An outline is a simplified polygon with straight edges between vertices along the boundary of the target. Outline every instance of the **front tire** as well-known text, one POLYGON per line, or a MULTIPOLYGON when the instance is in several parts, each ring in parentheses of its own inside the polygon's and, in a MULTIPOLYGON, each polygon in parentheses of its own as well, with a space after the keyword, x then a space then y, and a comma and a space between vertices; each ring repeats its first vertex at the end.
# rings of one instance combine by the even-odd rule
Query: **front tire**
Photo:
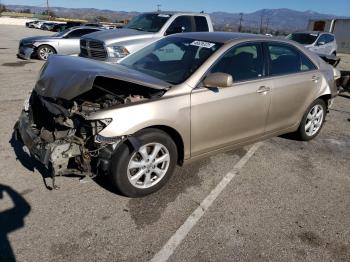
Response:
POLYGON ((316 137, 319 133, 323 126, 325 120, 326 112, 326 105, 323 99, 316 99, 309 107, 306 111, 303 117, 299 127, 298 131, 297 131, 302 141, 308 141, 316 137))
POLYGON ((135 150, 131 146, 126 143, 122 144, 116 151, 113 156, 110 171, 112 182, 117 189, 122 195, 130 197, 141 197, 155 192, 162 188, 170 178, 175 168, 178 154, 176 146, 173 140, 164 132, 157 129, 150 128, 141 131, 135 135, 136 139, 140 142, 139 149, 135 150))
POLYGON ((56 53, 55 49, 51 46, 47 45, 42 45, 38 47, 37 51, 37 55, 40 60, 42 60, 46 61, 48 59, 49 55, 54 54, 56 53))

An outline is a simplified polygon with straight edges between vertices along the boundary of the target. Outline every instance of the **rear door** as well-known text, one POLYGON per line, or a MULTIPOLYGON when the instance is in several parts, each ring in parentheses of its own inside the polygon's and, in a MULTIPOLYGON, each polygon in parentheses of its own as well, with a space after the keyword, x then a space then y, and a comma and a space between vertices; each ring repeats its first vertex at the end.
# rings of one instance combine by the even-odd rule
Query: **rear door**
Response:
POLYGON ((265 49, 269 63, 269 73, 270 78, 273 82, 271 93, 271 102, 265 131, 269 133, 293 127, 298 124, 305 110, 313 100, 315 94, 320 86, 321 76, 316 67, 306 55, 292 45, 275 42, 265 43, 265 49))
POLYGON ((209 30, 208 22, 206 17, 202 16, 194 16, 195 24, 195 31, 198 32, 208 32, 209 30))
POLYGON ((231 87, 221 88, 207 88, 200 85, 192 91, 191 98, 191 155, 195 156, 263 135, 266 121, 269 103, 269 88, 271 85, 271 81, 264 78, 264 61, 261 43, 248 43, 234 47, 224 54, 215 64, 212 68, 209 73, 213 73, 220 72, 232 75, 234 83, 231 87))

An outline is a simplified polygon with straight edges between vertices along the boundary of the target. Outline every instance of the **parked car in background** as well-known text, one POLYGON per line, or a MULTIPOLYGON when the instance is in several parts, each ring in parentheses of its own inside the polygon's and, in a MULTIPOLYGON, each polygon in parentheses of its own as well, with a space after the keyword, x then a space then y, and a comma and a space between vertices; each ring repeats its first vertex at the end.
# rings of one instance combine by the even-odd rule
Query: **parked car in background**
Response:
POLYGON ((46 22, 42 24, 41 29, 44 30, 50 31, 54 28, 53 27, 58 23, 46 22))
POLYGON ((260 140, 290 132, 296 132, 302 140, 311 140, 319 134, 332 99, 337 95, 335 80, 339 75, 339 71, 326 63, 316 55, 294 42, 256 35, 218 32, 214 33, 189 33, 173 35, 155 42, 114 64, 102 63, 89 59, 64 56, 51 56, 41 72, 38 81, 15 127, 16 136, 34 156, 46 166, 52 168, 52 175, 75 174, 109 174, 112 184, 123 194, 130 197, 140 197, 157 191, 168 181, 177 164, 181 165, 186 161, 198 159, 217 152, 231 150, 260 140))
POLYGON ((45 23, 49 21, 38 21, 37 23, 33 24, 34 28, 39 29, 41 29, 41 26, 45 23))
POLYGON ((68 27, 66 23, 61 23, 63 24, 58 24, 54 25, 52 29, 51 30, 51 31, 56 32, 60 32, 66 30, 68 27))
POLYGON ((334 19, 322 19, 310 20, 309 19, 308 30, 317 31, 329 32, 332 33, 335 37, 337 41, 337 52, 350 54, 350 19, 348 18, 340 18, 338 17, 334 19))
POLYGON ((86 23, 88 24, 83 24, 84 26, 97 27, 102 27, 102 25, 97 23, 86 23))
POLYGON ((32 20, 34 21, 29 21, 25 23, 25 26, 29 28, 33 25, 32 24, 36 22, 38 20, 32 20))
POLYGON ((312 31, 310 32, 296 32, 291 34, 286 37, 287 39, 295 41, 303 45, 308 49, 313 52, 324 55, 332 55, 330 54, 336 55, 337 53, 337 45, 336 40, 333 34, 325 32, 318 32, 312 31))
POLYGON ((209 15, 201 13, 185 13, 163 12, 153 12, 151 13, 144 13, 134 17, 123 29, 109 30, 92 34, 87 37, 82 37, 80 47, 80 56, 110 62, 116 62, 127 55, 143 48, 149 44, 168 35, 184 32, 213 32, 213 26, 209 15))
POLYGON ((34 26, 40 22, 44 22, 41 20, 34 20, 36 21, 31 21, 26 23, 26 27, 33 28, 34 28, 36 27, 34 26))
POLYGON ((54 26, 51 31, 58 32, 64 31, 65 30, 69 28, 80 26, 85 26, 80 22, 68 22, 66 23, 62 23, 54 26))
POLYGON ((24 59, 29 59, 32 57, 36 57, 42 60, 47 60, 48 56, 52 54, 77 55, 79 54, 79 41, 81 36, 92 33, 98 31, 103 30, 102 28, 81 26, 83 27, 75 27, 69 28, 64 31, 58 33, 51 36, 38 36, 25 38, 21 40, 19 44, 19 48, 17 56, 24 59))

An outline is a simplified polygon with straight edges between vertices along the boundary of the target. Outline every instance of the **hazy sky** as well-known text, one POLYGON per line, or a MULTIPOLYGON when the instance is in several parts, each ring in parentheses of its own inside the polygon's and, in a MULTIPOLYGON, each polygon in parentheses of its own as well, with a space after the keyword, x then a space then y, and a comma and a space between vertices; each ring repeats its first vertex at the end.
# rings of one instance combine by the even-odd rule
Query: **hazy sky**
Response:
MULTIPOLYGON (((161 4, 161 9, 166 10, 197 11, 213 12, 214 11, 239 12, 251 12, 259 9, 268 8, 287 8, 304 11, 306 10, 310 10, 322 13, 333 14, 337 15, 350 16, 350 0, 266 0, 243 0, 238 1, 232 0, 165 0, 123 0, 125 1, 109 0, 49 0, 49 4, 52 6, 71 7, 92 7, 100 9, 107 9, 123 11, 153 11, 157 9, 157 4, 161 4)), ((8 4, 17 4, 26 5, 45 6, 47 1, 42 0, 0 0, 1 3, 8 4)))

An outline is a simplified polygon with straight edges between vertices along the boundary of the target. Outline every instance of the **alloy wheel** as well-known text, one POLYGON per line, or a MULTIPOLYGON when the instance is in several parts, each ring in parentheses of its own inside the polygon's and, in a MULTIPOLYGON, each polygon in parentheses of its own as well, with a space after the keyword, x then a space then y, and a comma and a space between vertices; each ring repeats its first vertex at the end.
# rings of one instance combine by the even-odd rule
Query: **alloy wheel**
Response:
POLYGON ((138 151, 133 154, 130 159, 127 169, 127 173, 129 181, 133 186, 137 188, 144 189, 149 188, 155 185, 162 180, 168 170, 170 163, 170 155, 168 149, 163 145, 159 143, 150 143, 140 147, 138 151))
POLYGON ((51 48, 47 47, 42 47, 44 48, 40 48, 39 53, 40 58, 44 60, 47 60, 49 56, 49 55, 54 54, 53 50, 51 48))
POLYGON ((310 137, 314 135, 318 132, 322 125, 324 118, 324 110, 322 106, 318 104, 317 104, 313 107, 312 107, 307 116, 305 126, 305 133, 310 137))

